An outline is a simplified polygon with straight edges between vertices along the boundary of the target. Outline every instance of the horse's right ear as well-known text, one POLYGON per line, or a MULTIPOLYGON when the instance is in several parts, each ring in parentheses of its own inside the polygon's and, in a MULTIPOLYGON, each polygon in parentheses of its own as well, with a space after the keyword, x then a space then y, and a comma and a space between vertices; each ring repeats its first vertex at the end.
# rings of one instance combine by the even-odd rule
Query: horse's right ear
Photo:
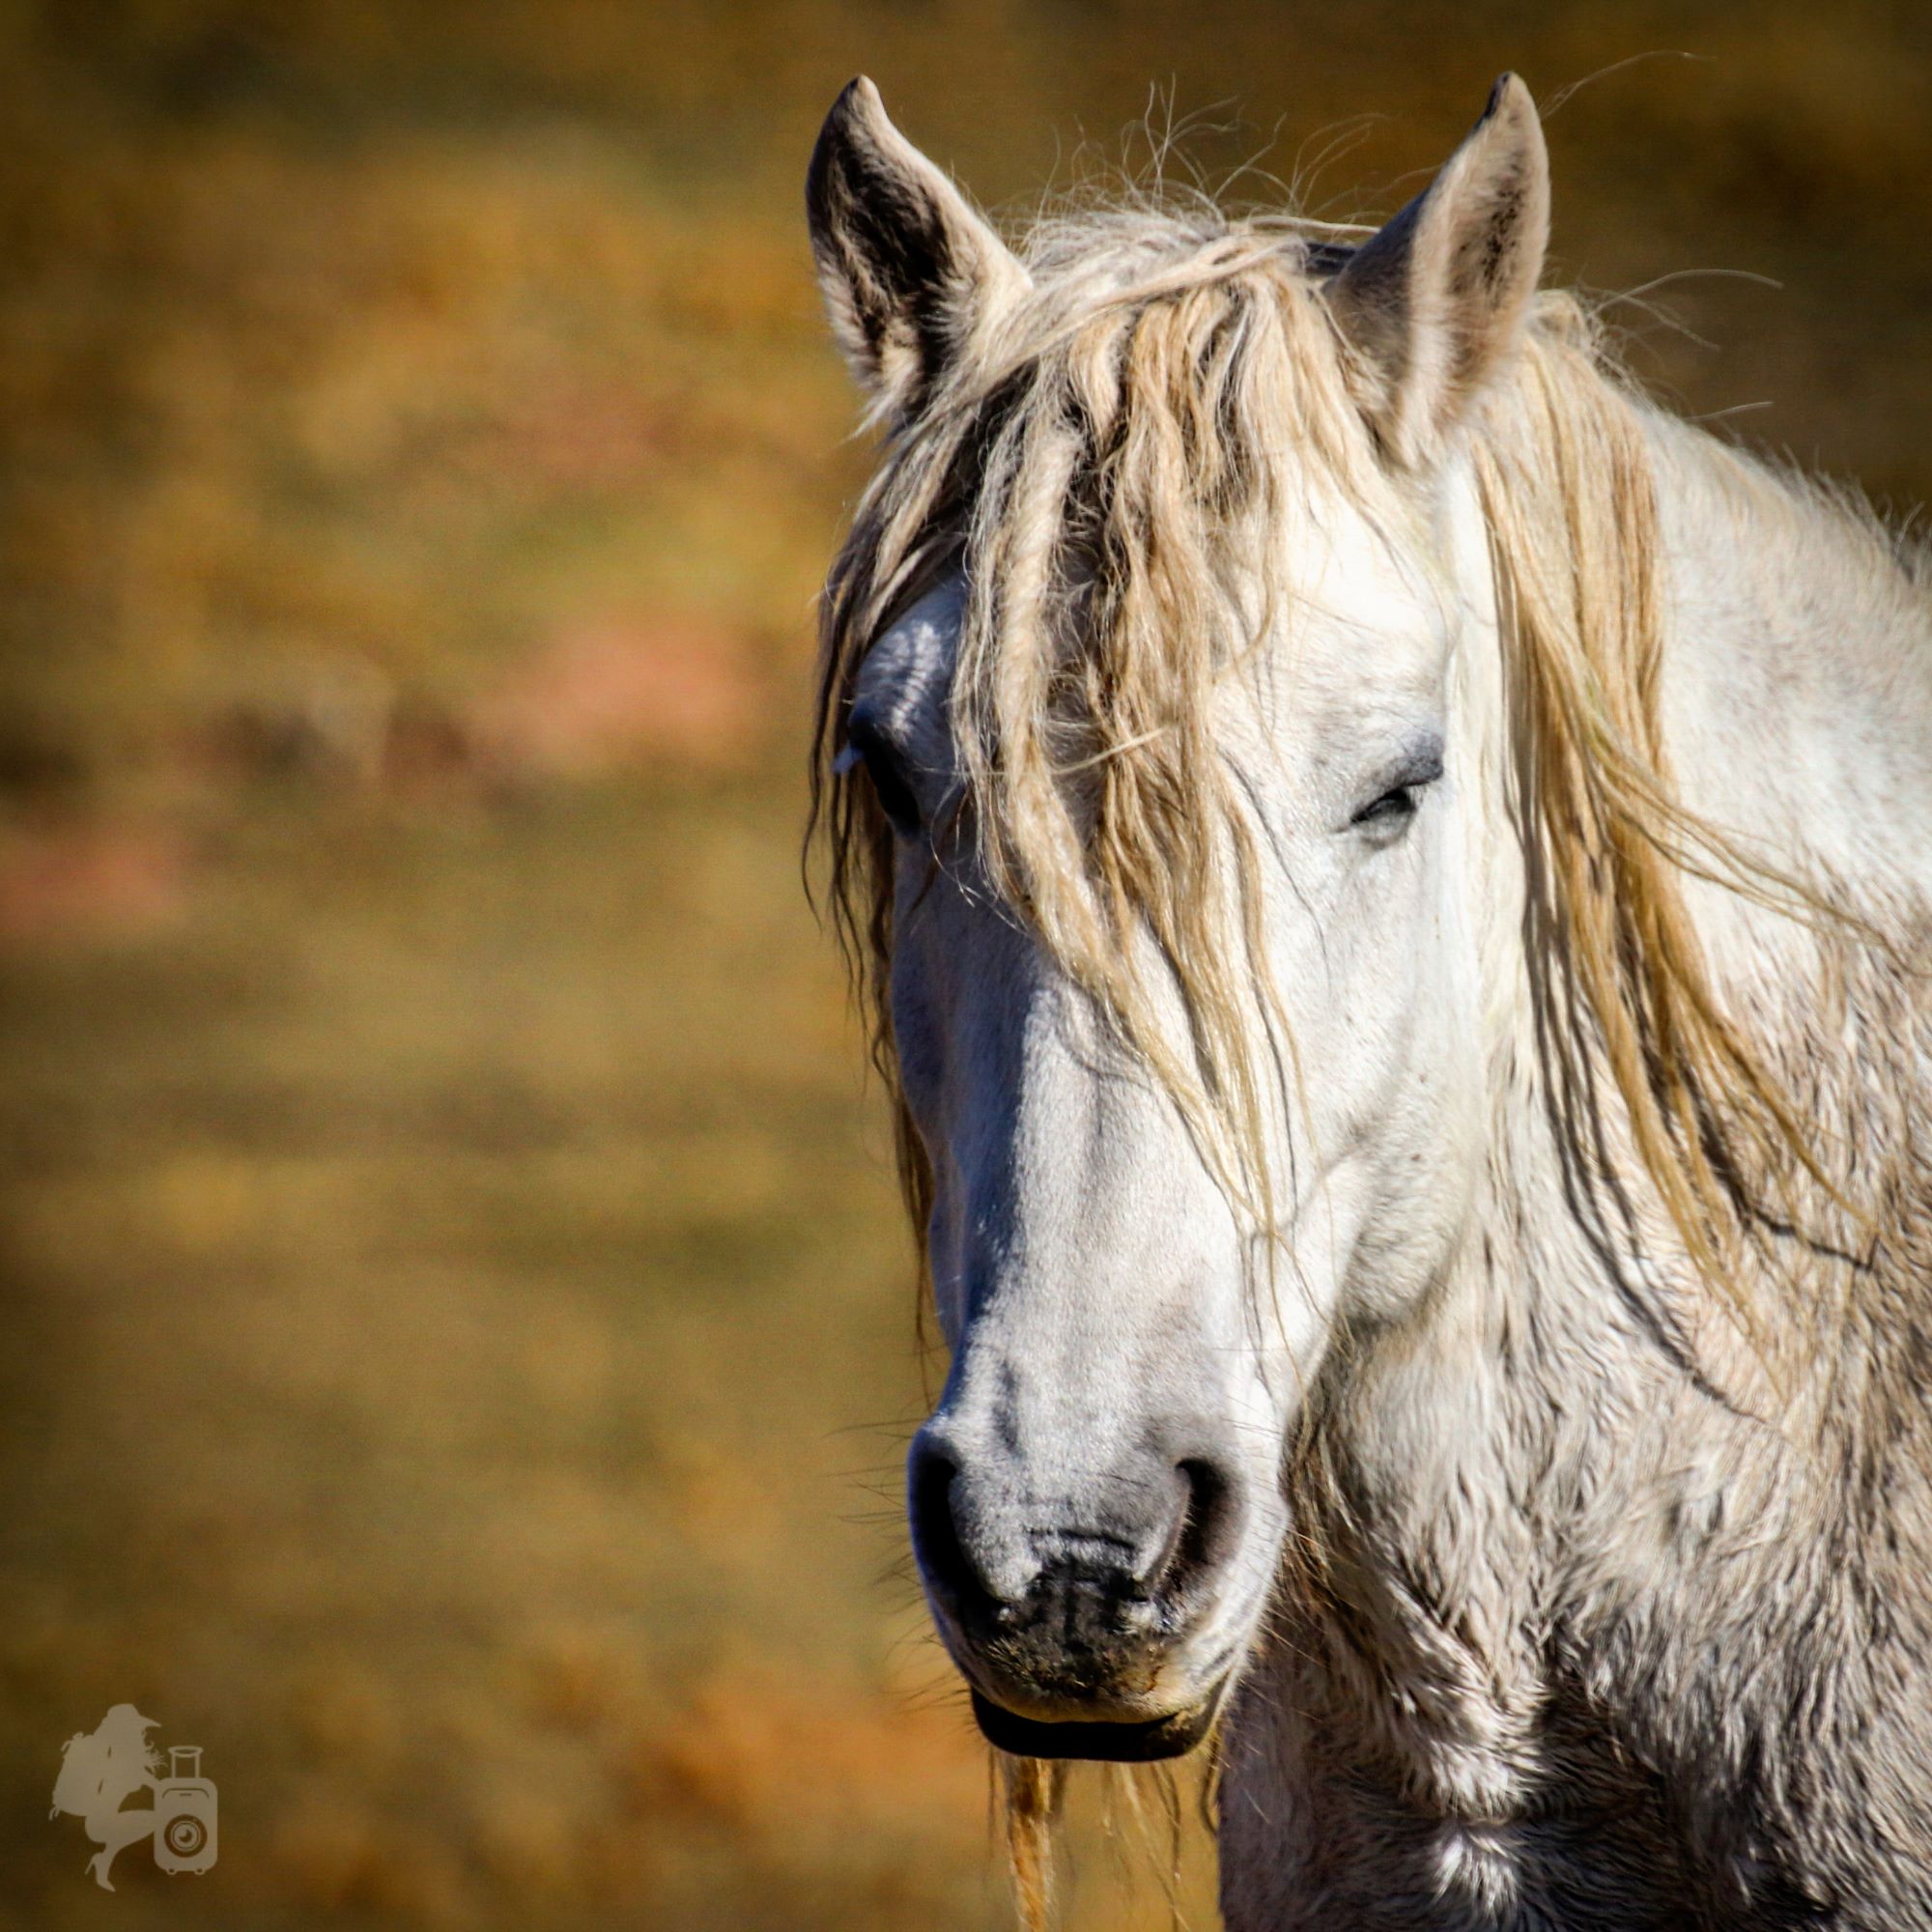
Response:
POLYGON ((944 371, 975 335, 989 327, 1030 284, 1025 270, 944 173, 900 135, 888 119, 875 86, 862 75, 849 84, 833 106, 817 141, 807 178, 807 213, 818 274, 836 334, 875 415, 899 423, 917 414, 944 371))

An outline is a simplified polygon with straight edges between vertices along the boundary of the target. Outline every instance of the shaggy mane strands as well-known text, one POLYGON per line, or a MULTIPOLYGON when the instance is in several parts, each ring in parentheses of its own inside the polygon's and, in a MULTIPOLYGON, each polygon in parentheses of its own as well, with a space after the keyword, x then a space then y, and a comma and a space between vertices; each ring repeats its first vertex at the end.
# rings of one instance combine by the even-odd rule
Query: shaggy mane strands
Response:
MULTIPOLYGON (((825 596, 812 815, 829 852, 830 905, 870 1012, 875 1062, 897 1096, 886 982, 893 937, 893 844, 868 783, 838 767, 854 683, 870 644, 945 569, 963 566, 969 593, 950 701, 958 830, 974 841, 985 878, 1171 1093, 1214 1173, 1258 1232, 1279 1232, 1264 1130, 1293 1053, 1259 947, 1259 864, 1251 822, 1217 740, 1215 691, 1289 621, 1287 573, 1312 499, 1338 491, 1390 532, 1415 530, 1420 515, 1380 457, 1359 403, 1368 377, 1334 326, 1319 287, 1338 257, 1333 229, 1318 224, 1117 211, 1046 226, 1028 254, 1033 289, 946 377, 889 449, 832 572, 825 596)), ((1628 1133, 1692 1258, 1728 1293, 1731 1248, 1774 1176, 1825 1176, 1761 1055, 1716 1000, 1680 890, 1687 868, 1802 914, 1824 908, 1810 890, 1764 870, 1675 803, 1660 735, 1661 550, 1644 419, 1574 298, 1542 295, 1517 358, 1479 404, 1468 434, 1499 588, 1522 828, 1563 979, 1557 1079, 1593 1094, 1582 1060, 1601 1054, 1628 1118, 1628 1133)), ((908 1205, 923 1231, 931 1185, 901 1102, 897 1134, 908 1205)))

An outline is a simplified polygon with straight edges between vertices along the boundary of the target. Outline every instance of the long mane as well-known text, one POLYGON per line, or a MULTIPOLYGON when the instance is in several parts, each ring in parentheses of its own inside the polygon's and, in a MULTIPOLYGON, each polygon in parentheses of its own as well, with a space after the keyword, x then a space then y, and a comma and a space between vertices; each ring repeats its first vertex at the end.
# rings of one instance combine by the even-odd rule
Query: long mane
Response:
MULTIPOLYGON (((1357 400, 1367 377, 1332 323, 1320 287, 1348 252, 1331 228, 1287 220, 1128 210, 1044 228, 1026 250, 1035 290, 1005 326, 963 357, 888 449, 825 589, 812 800, 828 864, 829 902, 870 1015, 876 1064, 898 1099, 886 980, 893 937, 892 838, 867 784, 838 769, 846 715, 864 657, 892 617, 946 568, 963 567, 970 590, 950 702, 962 834, 975 839, 986 880, 1172 1092, 1211 1166, 1258 1227, 1274 1227, 1275 1184, 1262 1151, 1271 1094, 1258 1067, 1292 1076, 1293 1049, 1261 958, 1253 835, 1212 728, 1211 695, 1287 617, 1283 585, 1312 484, 1342 492, 1396 543, 1418 514, 1380 455, 1357 400), (1188 1022, 1179 1041, 1157 1018, 1156 976, 1179 987, 1188 1022)), ((1512 366, 1481 403, 1468 431, 1501 611, 1517 811, 1556 1018, 1542 1034, 1553 1082, 1573 1101, 1614 1091, 1628 1141, 1697 1264, 1722 1286, 1733 1242, 1794 1176, 1827 1179, 1767 1055, 1721 1007, 1686 905, 1685 876, 1698 874, 1808 918, 1832 910, 1822 893, 1748 858, 1677 801, 1659 723, 1662 563, 1646 412, 1576 297, 1544 293, 1512 366)), ((923 1231, 931 1182, 899 1101, 899 1148, 908 1207, 923 1231)))

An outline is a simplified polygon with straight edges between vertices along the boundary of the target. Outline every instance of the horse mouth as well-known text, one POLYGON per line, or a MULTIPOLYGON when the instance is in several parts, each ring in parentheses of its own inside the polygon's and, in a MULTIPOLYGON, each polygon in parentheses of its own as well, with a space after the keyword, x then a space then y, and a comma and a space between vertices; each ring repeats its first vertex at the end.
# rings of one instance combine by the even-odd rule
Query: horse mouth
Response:
POLYGON ((1075 1719, 1050 1721, 1025 1718, 1002 1708, 975 1688, 971 1692, 972 1710, 983 1737, 998 1749, 1015 1756, 1130 1763, 1152 1762, 1180 1756, 1195 1747, 1209 1730, 1220 1708, 1226 1678, 1204 1699, 1191 1709, 1146 1720, 1098 1721, 1075 1719))

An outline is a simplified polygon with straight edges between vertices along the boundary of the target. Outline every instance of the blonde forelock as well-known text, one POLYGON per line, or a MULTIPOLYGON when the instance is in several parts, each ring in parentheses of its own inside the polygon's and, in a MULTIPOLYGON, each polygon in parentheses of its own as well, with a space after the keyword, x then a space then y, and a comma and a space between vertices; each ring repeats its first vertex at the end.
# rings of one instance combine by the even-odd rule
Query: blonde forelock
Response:
MULTIPOLYGON (((1216 1177, 1260 1230, 1277 1224, 1264 1130, 1273 1094, 1258 1069, 1293 1063, 1262 949, 1254 833, 1215 733, 1215 687, 1278 634, 1303 505, 1337 491, 1385 526, 1406 514, 1358 405, 1361 380, 1320 295, 1326 230, 1211 216, 1197 209, 1179 218, 1139 210, 1051 228, 1029 253, 1033 292, 942 384, 887 452, 827 583, 813 799, 829 858, 830 902, 871 1015, 876 1062, 897 1094, 886 988, 894 891, 891 838, 867 785, 837 769, 846 713, 865 656, 896 611, 952 566, 969 585, 950 704, 961 817, 989 890, 1029 927, 1174 1097, 1216 1177), (1161 1020, 1177 988, 1185 1037, 1161 1020)), ((1542 297, 1513 364, 1484 400, 1468 433, 1498 587, 1524 835, 1564 1009, 1549 1037, 1558 1079, 1598 1094, 1583 1060, 1606 1065, 1634 1149, 1695 1260, 1728 1280, 1727 1247, 1763 1176, 1818 1171, 1787 1101, 1747 1035, 1719 1006, 1683 898, 1687 870, 1806 915, 1830 911, 1817 893, 1748 861, 1675 801, 1658 717, 1662 568, 1644 407, 1618 379, 1587 314, 1571 297, 1542 297)), ((900 1151, 909 1205, 923 1229, 931 1179, 900 1107, 900 1151)))

